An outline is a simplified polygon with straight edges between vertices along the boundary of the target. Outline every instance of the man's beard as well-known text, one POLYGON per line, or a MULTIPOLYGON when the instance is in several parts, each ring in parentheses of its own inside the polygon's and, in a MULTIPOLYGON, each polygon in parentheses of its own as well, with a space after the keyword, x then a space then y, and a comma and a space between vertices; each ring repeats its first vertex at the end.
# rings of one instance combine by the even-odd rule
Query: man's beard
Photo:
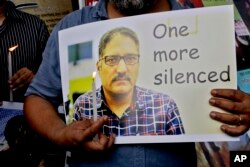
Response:
POLYGON ((110 0, 110 1, 116 8, 118 10, 123 14, 128 15, 134 15, 141 14, 145 13, 145 11, 153 6, 156 0, 110 0))

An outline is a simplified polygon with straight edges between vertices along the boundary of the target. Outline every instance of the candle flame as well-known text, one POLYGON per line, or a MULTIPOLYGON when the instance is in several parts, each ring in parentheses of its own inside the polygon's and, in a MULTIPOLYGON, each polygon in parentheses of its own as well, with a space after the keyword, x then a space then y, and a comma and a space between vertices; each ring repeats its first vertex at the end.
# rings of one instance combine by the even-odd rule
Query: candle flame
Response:
POLYGON ((10 52, 14 51, 18 46, 17 44, 16 46, 14 46, 10 48, 9 49, 10 52))
POLYGON ((92 76, 93 78, 94 80, 96 76, 96 72, 94 71, 92 76))

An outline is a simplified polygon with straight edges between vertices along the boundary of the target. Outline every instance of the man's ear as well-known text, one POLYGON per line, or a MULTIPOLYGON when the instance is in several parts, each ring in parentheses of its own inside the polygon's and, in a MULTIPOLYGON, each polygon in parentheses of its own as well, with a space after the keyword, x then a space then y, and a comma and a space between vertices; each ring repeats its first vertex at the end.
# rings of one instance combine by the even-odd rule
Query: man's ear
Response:
POLYGON ((96 63, 96 68, 98 72, 101 70, 100 63, 98 60, 96 63))

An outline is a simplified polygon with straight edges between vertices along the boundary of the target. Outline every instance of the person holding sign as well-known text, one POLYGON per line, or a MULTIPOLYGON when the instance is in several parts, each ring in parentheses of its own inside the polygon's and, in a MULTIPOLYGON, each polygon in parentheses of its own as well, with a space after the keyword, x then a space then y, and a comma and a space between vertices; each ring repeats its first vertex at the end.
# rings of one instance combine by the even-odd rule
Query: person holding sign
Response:
MULTIPOLYGON (((74 26, 103 20, 142 14, 182 9, 181 6, 174 0, 154 0, 150 1, 146 0, 100 0, 94 7, 86 7, 76 11, 66 16, 53 30, 43 55, 43 61, 38 72, 27 91, 24 107, 25 115, 30 125, 40 134, 51 140, 53 142, 72 151, 71 166, 155 166, 171 166, 175 167, 180 166, 187 166, 192 167, 197 166, 195 143, 136 144, 120 145, 113 145, 114 141, 114 135, 108 137, 102 134, 100 134, 98 139, 92 140, 99 132, 102 127, 109 119, 105 116, 101 117, 95 122, 84 119, 74 122, 68 125, 58 116, 57 109, 58 105, 62 103, 62 90, 59 57, 58 31, 74 26), (75 150, 82 151, 78 154, 75 150)), ((224 113, 212 112, 211 117, 223 123, 222 130, 226 133, 230 135, 238 136, 245 133, 249 129, 250 123, 250 95, 244 93, 238 90, 218 89, 212 91, 213 98, 210 101, 211 105, 224 109, 230 113, 224 113), (232 127, 228 125, 240 125, 232 127)))
MULTIPOLYGON (((109 31, 102 36, 99 45, 99 60, 97 63, 97 67, 102 83, 102 87, 95 92, 97 95, 97 105, 99 109, 98 114, 100 116, 105 115, 109 116, 109 120, 102 130, 108 137, 111 133, 115 133, 118 136, 153 135, 172 135, 183 134, 184 130, 177 106, 173 99, 169 96, 136 86, 136 82, 138 75, 140 54, 139 49, 139 40, 135 32, 128 28, 124 27, 119 27, 109 31)), ((92 92, 81 95, 81 96, 75 101, 74 110, 75 119, 78 120, 82 119, 81 117, 89 119, 93 117, 93 109, 92 102, 93 102, 92 92)))

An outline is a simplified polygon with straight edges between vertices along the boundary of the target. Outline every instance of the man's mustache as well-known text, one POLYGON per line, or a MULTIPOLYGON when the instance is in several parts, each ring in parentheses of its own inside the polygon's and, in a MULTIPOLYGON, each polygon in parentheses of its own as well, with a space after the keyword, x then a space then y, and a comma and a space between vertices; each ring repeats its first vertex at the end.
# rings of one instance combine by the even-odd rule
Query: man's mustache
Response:
POLYGON ((119 74, 112 79, 112 83, 116 81, 122 80, 126 80, 130 82, 131 80, 131 78, 125 74, 119 74))

